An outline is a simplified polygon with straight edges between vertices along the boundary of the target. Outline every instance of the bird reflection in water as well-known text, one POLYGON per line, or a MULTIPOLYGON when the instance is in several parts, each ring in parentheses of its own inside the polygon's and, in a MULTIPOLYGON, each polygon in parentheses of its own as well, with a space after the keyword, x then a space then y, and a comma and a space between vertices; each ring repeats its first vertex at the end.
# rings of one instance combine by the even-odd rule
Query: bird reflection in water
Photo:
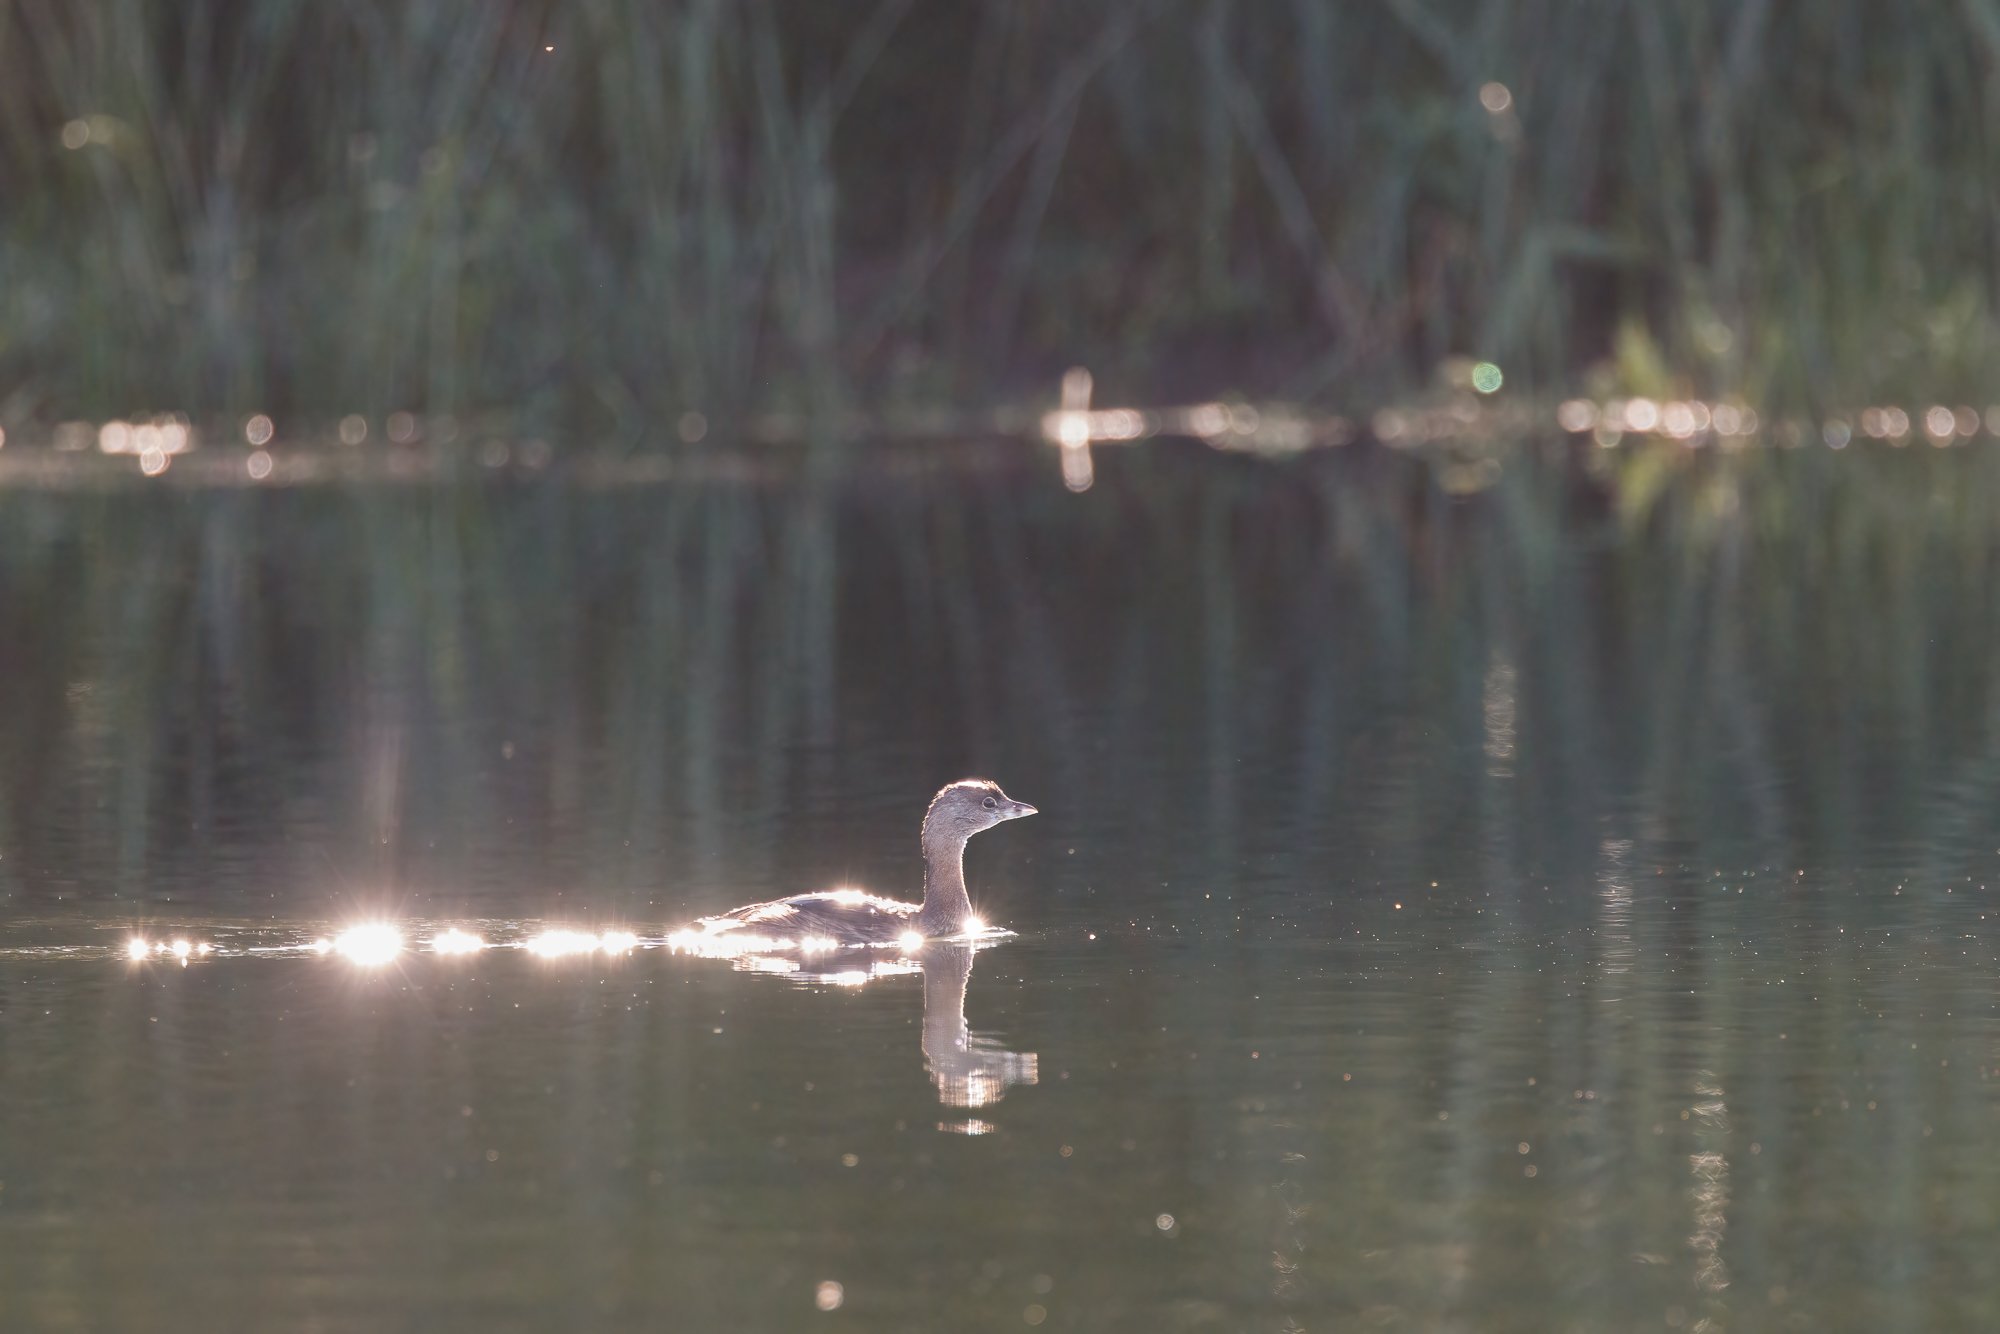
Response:
MULTIPOLYGON (((995 1040, 970 1032, 964 1013, 964 1002, 976 947, 965 944, 935 943, 926 946, 921 960, 926 988, 922 1044, 928 1073, 944 1106, 976 1110, 998 1101, 1011 1086, 1038 1083, 1038 1054, 1005 1050, 995 1040)), ((940 1129, 979 1134, 990 1128, 984 1122, 970 1120, 960 1123, 940 1123, 940 1129)))
MULTIPOLYGON (((740 970, 781 975, 806 984, 856 986, 887 977, 920 974, 924 981, 924 1013, 921 1044, 927 1072, 943 1106, 967 1110, 987 1107, 1000 1100, 1011 1087, 1038 1083, 1038 1054, 1006 1050, 994 1039, 972 1032, 965 1017, 965 997, 976 953, 998 942, 918 941, 894 953, 858 950, 788 953, 750 951, 726 956, 740 970)), ((962 1134, 985 1134, 995 1127, 978 1119, 939 1123, 939 1129, 962 1134)), ((683 951, 716 957, 713 949, 698 950, 680 947, 683 951)))

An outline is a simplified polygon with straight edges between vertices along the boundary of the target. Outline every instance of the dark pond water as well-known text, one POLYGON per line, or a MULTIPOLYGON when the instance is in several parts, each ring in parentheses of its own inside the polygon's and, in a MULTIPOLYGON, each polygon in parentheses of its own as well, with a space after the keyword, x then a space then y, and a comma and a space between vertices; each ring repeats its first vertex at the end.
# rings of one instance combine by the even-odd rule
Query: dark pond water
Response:
POLYGON ((1162 450, 1105 458, 1090 494, 1067 495, 1047 462, 885 467, 833 488, 771 482, 195 488, 159 483, 0 495, 0 1291, 7 1329, 1385 1330, 1990 1329, 2000 1324, 2000 702, 1995 464, 1973 452, 1509 465, 1486 491, 1449 499, 1417 462, 1354 451, 1279 466, 1162 450), (843 883, 914 895, 917 818, 941 781, 986 773, 1044 813, 974 840, 968 869, 978 907, 1018 938, 871 981, 802 982, 659 949, 672 924, 747 900, 843 883), (374 964, 311 945, 369 920, 398 923, 405 950, 374 964), (550 929, 635 932, 637 946, 549 957, 514 946, 550 929), (455 925, 496 948, 443 956, 426 942, 455 925), (197 952, 126 958, 134 934, 197 952))

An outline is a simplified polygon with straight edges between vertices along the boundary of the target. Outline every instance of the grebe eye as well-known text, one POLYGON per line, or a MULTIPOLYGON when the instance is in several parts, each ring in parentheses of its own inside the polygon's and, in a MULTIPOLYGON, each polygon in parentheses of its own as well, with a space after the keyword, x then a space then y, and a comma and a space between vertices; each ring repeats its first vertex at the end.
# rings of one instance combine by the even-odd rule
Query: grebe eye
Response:
POLYGON ((982 805, 987 809, 995 809, 997 804, 993 797, 989 796, 983 799, 982 805))

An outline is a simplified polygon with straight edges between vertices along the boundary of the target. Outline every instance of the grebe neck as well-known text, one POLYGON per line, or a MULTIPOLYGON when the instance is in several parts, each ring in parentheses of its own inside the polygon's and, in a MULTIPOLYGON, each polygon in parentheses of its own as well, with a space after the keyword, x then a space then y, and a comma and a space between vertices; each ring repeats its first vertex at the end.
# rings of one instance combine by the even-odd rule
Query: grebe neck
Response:
POLYGON ((917 926, 925 936, 948 936, 962 933, 972 912, 963 874, 963 854, 967 839, 966 835, 930 830, 927 821, 922 837, 925 872, 924 895, 917 926))

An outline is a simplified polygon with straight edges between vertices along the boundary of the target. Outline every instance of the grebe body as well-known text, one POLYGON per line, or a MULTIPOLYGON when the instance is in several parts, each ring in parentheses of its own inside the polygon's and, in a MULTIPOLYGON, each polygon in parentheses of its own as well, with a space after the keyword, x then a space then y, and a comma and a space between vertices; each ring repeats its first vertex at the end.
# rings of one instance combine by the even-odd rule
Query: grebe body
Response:
POLYGON ((674 947, 704 954, 770 953, 860 947, 913 949, 927 940, 956 940, 996 934, 972 912, 963 874, 963 849, 971 836, 1004 821, 1037 813, 1034 806, 1011 799, 989 779, 967 779, 947 785, 932 799, 919 832, 925 867, 924 897, 920 904, 891 899, 851 888, 820 891, 745 906, 699 920, 668 938, 674 947))

